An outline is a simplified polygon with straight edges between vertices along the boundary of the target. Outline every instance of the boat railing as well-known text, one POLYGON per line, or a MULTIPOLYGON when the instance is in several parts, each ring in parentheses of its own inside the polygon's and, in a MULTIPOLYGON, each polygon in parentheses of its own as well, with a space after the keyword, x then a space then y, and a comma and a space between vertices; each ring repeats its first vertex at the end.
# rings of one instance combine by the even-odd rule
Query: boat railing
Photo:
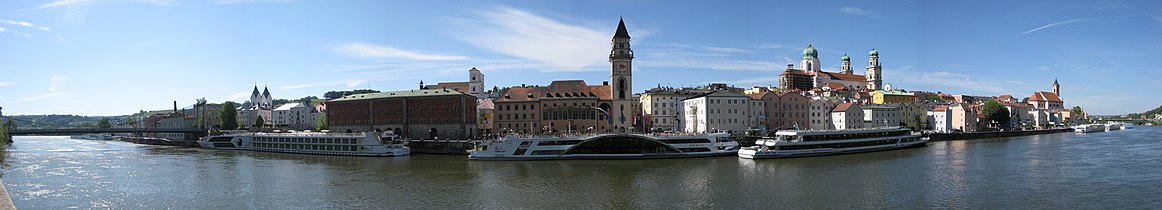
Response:
POLYGON ((259 136, 276 136, 297 137, 356 137, 363 137, 367 134, 359 133, 300 133, 267 133, 262 132, 258 133, 254 133, 254 135, 259 136))

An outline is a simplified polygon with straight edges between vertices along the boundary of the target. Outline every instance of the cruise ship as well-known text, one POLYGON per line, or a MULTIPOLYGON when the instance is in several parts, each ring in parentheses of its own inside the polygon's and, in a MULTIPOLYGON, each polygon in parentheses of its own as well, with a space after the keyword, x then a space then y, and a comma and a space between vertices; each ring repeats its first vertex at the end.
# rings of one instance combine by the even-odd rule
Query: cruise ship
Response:
POLYGON ((500 139, 483 142, 469 151, 469 160, 549 160, 572 159, 631 159, 654 158, 675 158, 734 155, 738 150, 740 144, 727 133, 711 133, 695 135, 667 135, 621 134, 569 135, 537 135, 533 136, 509 135, 500 139))
POLYGON ((742 148, 738 152, 739 157, 750 159, 795 157, 842 154, 896 149, 917 146, 923 146, 929 139, 916 132, 903 128, 895 127, 893 128, 875 128, 840 130, 783 130, 776 132, 775 138, 767 138, 756 140, 756 146, 742 148))
POLYGON ((245 150, 271 152, 329 155, 364 156, 404 156, 410 154, 410 149, 402 144, 395 142, 397 136, 387 133, 380 135, 374 132, 354 133, 232 133, 206 137, 199 141, 199 145, 204 148, 228 150, 245 150))
POLYGON ((1077 133, 1084 133, 1099 132, 1103 132, 1107 130, 1106 126, 1102 124, 1085 124, 1083 125, 1078 125, 1073 127, 1074 131, 1077 133))

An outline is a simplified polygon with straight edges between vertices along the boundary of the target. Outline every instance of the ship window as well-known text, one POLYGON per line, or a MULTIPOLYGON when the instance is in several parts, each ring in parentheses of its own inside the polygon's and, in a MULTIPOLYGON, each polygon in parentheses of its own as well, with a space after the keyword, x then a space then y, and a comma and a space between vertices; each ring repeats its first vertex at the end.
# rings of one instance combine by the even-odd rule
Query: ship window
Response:
POLYGON ((605 137, 584 142, 568 150, 565 154, 672 154, 680 152, 671 147, 659 142, 632 136, 613 136, 609 137, 605 137))

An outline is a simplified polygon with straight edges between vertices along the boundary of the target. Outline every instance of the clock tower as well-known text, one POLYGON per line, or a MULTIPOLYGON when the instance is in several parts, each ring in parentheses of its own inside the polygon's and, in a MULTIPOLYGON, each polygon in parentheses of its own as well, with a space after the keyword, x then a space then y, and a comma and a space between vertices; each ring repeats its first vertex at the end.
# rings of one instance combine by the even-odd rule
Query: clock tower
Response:
POLYGON ((620 19, 615 34, 612 39, 612 48, 609 58, 611 69, 610 87, 612 99, 612 104, 609 114, 612 118, 612 126, 615 131, 627 130, 631 127, 634 120, 632 84, 632 61, 634 56, 630 46, 630 37, 624 23, 624 19, 620 19))

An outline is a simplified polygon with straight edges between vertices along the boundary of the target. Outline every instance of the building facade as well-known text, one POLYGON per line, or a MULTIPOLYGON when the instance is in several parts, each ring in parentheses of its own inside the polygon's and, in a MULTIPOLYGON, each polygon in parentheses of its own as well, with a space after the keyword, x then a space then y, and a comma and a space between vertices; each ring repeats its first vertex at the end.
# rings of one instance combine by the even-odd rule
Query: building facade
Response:
POLYGON ((310 130, 316 128, 315 108, 301 102, 295 102, 282 105, 272 111, 272 125, 277 128, 281 128, 303 130, 310 130))
POLYGON ((951 114, 951 110, 946 107, 937 107, 927 112, 928 119, 932 131, 940 133, 948 133, 953 131, 952 124, 951 114))
POLYGON ((809 123, 809 129, 814 130, 832 130, 836 129, 833 124, 831 120, 831 112, 836 106, 837 102, 829 100, 811 100, 809 103, 808 117, 809 123))
POLYGON ((639 96, 641 110, 646 115, 647 130, 654 132, 679 131, 684 130, 681 121, 683 115, 682 101, 696 94, 678 89, 666 87, 661 87, 648 90, 639 96))
POLYGON ((327 122, 330 130, 347 133, 372 131, 377 132, 390 130, 403 137, 411 139, 469 139, 476 135, 476 98, 468 94, 446 89, 437 90, 413 90, 350 95, 327 101, 327 122))
POLYGON ((970 107, 963 104, 955 104, 949 107, 951 118, 951 123, 952 129, 962 132, 976 132, 978 123, 977 119, 978 119, 976 110, 970 107))
POLYGON ((682 123, 684 132, 700 133, 724 131, 728 131, 732 133, 740 133, 758 130, 759 120, 763 118, 763 110, 764 106, 762 100, 754 100, 747 96, 727 91, 716 91, 709 93, 690 97, 682 101, 683 114, 682 123))
POLYGON ((867 106, 860 106, 864 113, 864 117, 865 127, 896 127, 901 125, 900 118, 901 115, 898 106, 869 105, 867 106))
POLYGON ((798 92, 790 91, 781 93, 769 92, 763 92, 747 95, 753 99, 764 101, 764 107, 763 111, 766 119, 765 121, 760 121, 760 125, 769 131, 796 129, 810 129, 809 117, 810 99, 798 92))
POLYGON ((834 106, 836 107, 830 111, 832 127, 837 130, 852 129, 857 129, 864 128, 865 125, 864 112, 858 103, 841 103, 834 106))
POLYGON ((882 74, 882 67, 878 61, 878 51, 872 49, 869 53, 869 61, 867 65, 866 75, 859 75, 853 74, 850 62, 850 58, 845 54, 841 59, 841 68, 839 72, 826 72, 822 70, 817 50, 810 43, 807 48, 803 50, 803 57, 800 62, 800 69, 796 69, 790 63, 780 76, 780 88, 787 90, 811 90, 817 88, 829 87, 833 89, 840 87, 850 89, 881 90, 883 86, 881 74, 882 74))
POLYGON ((916 98, 913 93, 896 90, 877 90, 872 92, 872 103, 876 104, 899 103, 912 103, 916 102, 916 98))

